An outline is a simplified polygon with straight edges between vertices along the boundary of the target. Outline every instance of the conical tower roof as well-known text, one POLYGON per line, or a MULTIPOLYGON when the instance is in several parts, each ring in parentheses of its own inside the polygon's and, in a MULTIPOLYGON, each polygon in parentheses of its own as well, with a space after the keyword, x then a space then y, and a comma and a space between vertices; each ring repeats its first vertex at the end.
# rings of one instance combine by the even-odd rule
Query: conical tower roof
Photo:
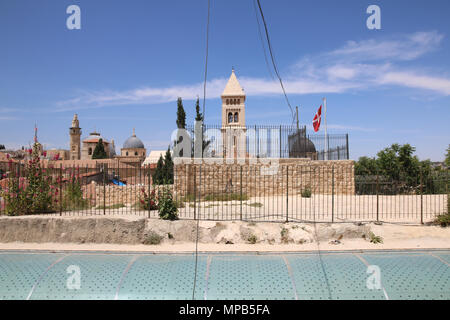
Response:
POLYGON ((245 93, 238 81, 233 68, 232 68, 232 72, 224 90, 222 94, 222 96, 245 96, 245 93))

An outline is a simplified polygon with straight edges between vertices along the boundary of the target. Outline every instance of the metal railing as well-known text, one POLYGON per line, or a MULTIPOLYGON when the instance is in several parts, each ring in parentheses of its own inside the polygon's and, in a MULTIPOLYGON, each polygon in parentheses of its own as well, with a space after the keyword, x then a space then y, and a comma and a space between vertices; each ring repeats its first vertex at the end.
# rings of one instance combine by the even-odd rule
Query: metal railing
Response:
POLYGON ((158 218, 158 197, 164 189, 169 191, 178 209, 179 219, 269 221, 308 221, 325 222, 370 221, 427 222, 439 215, 449 213, 449 188, 450 182, 448 170, 437 176, 430 176, 425 179, 421 175, 413 182, 393 181, 381 176, 355 177, 353 167, 329 165, 318 166, 289 164, 279 166, 276 173, 264 173, 259 165, 175 165, 175 184, 156 186, 152 180, 153 171, 149 168, 100 166, 80 168, 58 166, 45 168, 39 181, 34 181, 26 165, 16 163, 7 168, 3 168, 3 174, 7 176, 0 180, 0 214, 16 215, 27 214, 44 214, 64 216, 135 215, 151 218, 158 218), (34 189, 38 194, 30 194, 34 189))
MULTIPOLYGON (((278 125, 248 125, 244 128, 240 128, 245 136, 245 153, 249 156, 255 158, 312 158, 316 160, 342 160, 349 159, 349 149, 348 134, 327 134, 327 142, 324 135, 320 134, 308 135, 306 129, 306 125, 298 129, 294 126, 278 125)), ((204 141, 208 143, 208 156, 215 157, 220 157, 224 155, 226 147, 224 140, 224 136, 227 129, 236 129, 232 126, 210 125, 203 125, 204 141)), ((186 129, 189 133, 192 141, 192 150, 194 149, 195 139, 195 127, 187 125, 186 129)))

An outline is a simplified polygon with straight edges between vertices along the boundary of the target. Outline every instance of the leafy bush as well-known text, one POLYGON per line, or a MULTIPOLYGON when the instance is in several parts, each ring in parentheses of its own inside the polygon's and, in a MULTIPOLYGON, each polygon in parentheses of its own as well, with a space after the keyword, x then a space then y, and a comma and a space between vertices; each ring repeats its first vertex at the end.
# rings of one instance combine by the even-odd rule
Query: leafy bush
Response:
POLYGON ((83 193, 81 185, 81 181, 78 167, 76 170, 72 168, 69 173, 70 173, 70 177, 67 183, 64 191, 62 207, 63 207, 63 210, 77 210, 89 208, 90 206, 89 200, 83 198, 83 193))
POLYGON ((289 230, 287 228, 283 227, 282 228, 280 233, 281 237, 281 242, 284 243, 288 243, 289 241, 289 236, 288 238, 289 230))
POLYGON ((378 236, 377 236, 372 232, 370 232, 369 235, 369 240, 370 242, 375 244, 382 243, 383 243, 382 237, 378 236))
POLYGON ((255 244, 257 242, 257 238, 256 235, 252 234, 247 238, 247 241, 251 244, 255 244))
POLYGON ((445 214, 439 215, 434 219, 433 224, 438 225, 439 225, 442 227, 446 227, 450 226, 450 213, 445 214))
POLYGON ((178 213, 177 215, 178 209, 176 203, 173 199, 172 192, 168 189, 170 188, 163 188, 158 197, 158 209, 160 218, 164 220, 177 220, 178 218, 178 213))
POLYGON ((161 243, 162 237, 163 236, 161 236, 155 232, 154 231, 150 231, 149 233, 143 241, 143 244, 150 245, 157 245, 161 243))
POLYGON ((312 193, 311 190, 311 188, 309 187, 304 188, 301 192, 301 196, 305 198, 310 198, 312 193))

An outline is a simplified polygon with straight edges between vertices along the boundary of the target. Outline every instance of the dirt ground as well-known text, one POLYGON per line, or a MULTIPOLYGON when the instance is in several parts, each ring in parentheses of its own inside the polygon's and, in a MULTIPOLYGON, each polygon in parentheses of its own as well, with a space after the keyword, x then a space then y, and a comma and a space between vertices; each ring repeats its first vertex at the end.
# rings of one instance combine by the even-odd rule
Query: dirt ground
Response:
MULTIPOLYGON (((180 218, 187 219, 197 218, 211 220, 235 220, 256 221, 273 221, 284 222, 287 216, 290 221, 342 222, 365 221, 379 221, 411 223, 429 222, 437 215, 447 213, 447 204, 448 198, 446 194, 434 195, 406 195, 378 196, 378 202, 376 195, 325 195, 315 194, 310 198, 304 198, 298 195, 280 196, 269 196, 263 195, 242 201, 237 200, 229 201, 206 201, 196 202, 194 207, 194 202, 186 202, 178 211, 180 218)), ((63 212, 63 216, 99 216, 104 214, 118 216, 134 215, 143 218, 148 217, 157 218, 159 213, 155 210, 149 212, 135 208, 133 199, 132 201, 117 209, 100 209, 92 208, 82 211, 73 211, 63 212)))

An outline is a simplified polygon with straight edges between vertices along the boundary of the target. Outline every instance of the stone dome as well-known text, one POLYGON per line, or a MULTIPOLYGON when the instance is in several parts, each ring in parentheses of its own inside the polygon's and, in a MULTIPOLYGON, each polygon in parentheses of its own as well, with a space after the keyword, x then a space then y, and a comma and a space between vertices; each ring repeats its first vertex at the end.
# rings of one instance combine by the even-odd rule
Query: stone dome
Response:
POLYGON ((83 142, 96 142, 101 139, 105 142, 108 143, 108 141, 99 134, 101 133, 98 133, 95 131, 91 133, 90 134, 87 138, 83 139, 83 142))
POLYGON ((140 139, 136 137, 134 128, 133 131, 133 135, 126 140, 123 145, 123 149, 131 149, 144 148, 144 144, 143 143, 140 139))
POLYGON ((314 144, 311 140, 306 137, 306 131, 300 131, 288 136, 289 152, 289 157, 296 158, 305 158, 312 154, 316 153, 316 149, 314 144))

